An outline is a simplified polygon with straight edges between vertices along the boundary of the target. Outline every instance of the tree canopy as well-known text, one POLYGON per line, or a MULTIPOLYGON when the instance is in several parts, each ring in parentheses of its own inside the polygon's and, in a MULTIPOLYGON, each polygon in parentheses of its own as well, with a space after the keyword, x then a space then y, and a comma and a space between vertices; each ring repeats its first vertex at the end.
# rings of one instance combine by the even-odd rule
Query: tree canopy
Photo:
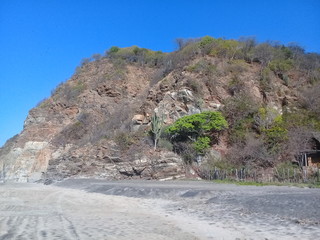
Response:
POLYGON ((188 141, 190 140, 194 142, 194 146, 198 153, 203 153, 204 150, 209 147, 209 144, 214 137, 213 134, 221 131, 227 128, 228 126, 227 122, 220 112, 205 111, 201 113, 185 116, 179 119, 165 130, 170 134, 173 141, 188 141))

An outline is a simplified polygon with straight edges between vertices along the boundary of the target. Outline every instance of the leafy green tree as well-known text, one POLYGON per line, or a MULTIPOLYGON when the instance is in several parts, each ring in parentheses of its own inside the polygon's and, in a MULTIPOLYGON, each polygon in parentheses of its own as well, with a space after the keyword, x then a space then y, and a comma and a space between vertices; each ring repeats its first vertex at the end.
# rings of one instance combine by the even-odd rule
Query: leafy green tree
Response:
POLYGON ((230 60, 234 59, 235 56, 240 49, 239 42, 234 40, 226 40, 219 38, 220 39, 216 39, 213 41, 213 45, 214 45, 211 51, 210 50, 210 55, 219 57, 224 58, 226 58, 230 60))
POLYGON ((205 55, 209 53, 212 47, 215 40, 213 40, 215 39, 209 36, 206 36, 202 38, 201 39, 198 44, 200 49, 201 49, 201 52, 205 55))
POLYGON ((195 150, 196 150, 196 152, 200 154, 204 154, 207 148, 208 149, 210 147, 211 139, 209 137, 205 136, 203 137, 198 137, 198 138, 194 143, 193 145, 195 150))
POLYGON ((272 60, 268 65, 271 70, 278 76, 283 74, 290 70, 293 66, 293 61, 289 59, 285 60, 277 59, 276 60, 272 60))
POLYGON ((191 141, 194 143, 193 145, 198 154, 203 154, 205 150, 209 147, 212 140, 218 140, 214 133, 218 133, 228 127, 227 122, 220 112, 205 111, 201 113, 185 116, 179 119, 165 130, 171 135, 171 141, 182 142, 191 141))
POLYGON ((204 36, 206 37, 202 37, 199 43, 200 47, 204 48, 205 47, 208 45, 213 43, 214 42, 214 38, 213 38, 209 36, 204 36))
POLYGON ((258 128, 259 132, 261 132, 272 127, 275 123, 280 123, 282 122, 282 118, 278 111, 272 108, 266 108, 262 107, 258 109, 258 112, 254 115, 254 119, 256 127, 258 128))
POLYGON ((201 113, 185 116, 179 119, 173 124, 167 128, 168 133, 170 133, 173 137, 188 138, 192 140, 196 140, 200 136, 207 135, 213 132, 218 132, 222 130, 227 128, 227 122, 220 112, 206 111, 201 113))
POLYGON ((120 49, 119 47, 115 46, 111 47, 106 53, 106 55, 111 56, 117 53, 120 49))

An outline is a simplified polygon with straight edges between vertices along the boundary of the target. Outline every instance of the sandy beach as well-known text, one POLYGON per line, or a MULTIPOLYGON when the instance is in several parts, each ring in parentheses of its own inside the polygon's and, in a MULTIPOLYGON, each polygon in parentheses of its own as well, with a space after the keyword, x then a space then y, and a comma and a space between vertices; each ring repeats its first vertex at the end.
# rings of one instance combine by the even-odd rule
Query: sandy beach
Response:
POLYGON ((64 181, 54 185, 30 184, 0 184, 0 239, 178 239, 315 239, 320 238, 320 190, 272 186, 268 187, 240 186, 202 182, 177 182, 129 181, 109 182, 101 180, 92 180, 82 179, 64 181))

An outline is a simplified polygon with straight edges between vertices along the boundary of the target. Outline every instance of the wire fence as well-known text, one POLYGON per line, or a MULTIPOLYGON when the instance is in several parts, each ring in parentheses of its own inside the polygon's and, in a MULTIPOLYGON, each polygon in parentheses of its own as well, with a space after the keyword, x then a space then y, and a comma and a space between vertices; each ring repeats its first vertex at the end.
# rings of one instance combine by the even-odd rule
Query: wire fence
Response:
POLYGON ((227 180, 242 181, 263 182, 300 183, 310 183, 314 184, 316 183, 320 183, 320 168, 305 168, 301 169, 297 168, 286 168, 276 169, 278 168, 270 169, 261 169, 257 170, 241 168, 242 169, 220 169, 215 167, 209 170, 203 169, 198 171, 199 175, 204 179, 209 180, 227 180))

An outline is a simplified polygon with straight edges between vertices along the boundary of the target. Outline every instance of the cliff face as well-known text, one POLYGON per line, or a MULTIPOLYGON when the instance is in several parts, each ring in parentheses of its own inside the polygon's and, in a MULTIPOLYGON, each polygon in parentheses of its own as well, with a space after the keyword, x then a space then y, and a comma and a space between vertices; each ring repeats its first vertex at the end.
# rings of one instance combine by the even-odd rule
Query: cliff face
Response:
MULTIPOLYGON (((244 91, 253 98, 255 102, 267 105, 281 114, 284 100, 288 108, 296 101, 296 86, 289 88, 278 75, 272 74, 268 80, 273 90, 263 91, 261 83, 261 63, 222 60, 214 56, 206 56, 196 55, 189 59, 183 59, 183 64, 166 66, 157 64, 150 65, 135 61, 130 63, 117 59, 103 58, 86 64, 79 68, 71 79, 57 87, 51 96, 29 112, 22 132, 8 142, 0 151, 0 171, 5 179, 19 182, 32 181, 40 179, 57 180, 72 176, 85 177, 98 177, 110 179, 135 178, 162 178, 183 176, 186 172, 185 165, 180 156, 162 147, 154 152, 152 141, 148 133, 150 129, 150 118, 155 111, 164 115, 164 124, 170 124, 182 116, 197 113, 206 110, 216 111, 222 108, 226 100, 244 91)), ((222 136, 221 141, 212 147, 212 151, 219 155, 225 154, 228 150, 226 136, 222 136)), ((302 77, 297 73, 289 76, 293 83, 302 77)), ((171 64, 173 59, 165 60, 171 64)))
MULTIPOLYGON (((40 178, 60 179, 76 175, 120 179, 124 177, 132 177, 159 178, 177 176, 184 174, 184 168, 181 158, 172 152, 164 151, 152 152, 150 146, 148 132, 150 117, 160 98, 170 98, 167 103, 176 102, 177 106, 173 108, 175 112, 171 117, 178 117, 184 105, 181 101, 192 97, 192 92, 185 89, 174 91, 169 94, 169 89, 157 89, 157 87, 150 87, 150 80, 155 76, 155 69, 131 65, 117 66, 106 59, 103 59, 86 65, 67 82, 59 86, 50 98, 42 102, 35 108, 31 110, 25 122, 23 131, 1 149, 2 175, 8 180, 13 180, 21 182, 36 180, 40 178), (136 152, 129 149, 135 140, 136 152), (137 134, 126 140, 128 134, 133 135, 137 134), (118 138, 118 144, 114 140, 118 138), (142 143, 147 140, 148 144, 142 143)), ((191 108, 193 103, 189 102, 191 108)))

